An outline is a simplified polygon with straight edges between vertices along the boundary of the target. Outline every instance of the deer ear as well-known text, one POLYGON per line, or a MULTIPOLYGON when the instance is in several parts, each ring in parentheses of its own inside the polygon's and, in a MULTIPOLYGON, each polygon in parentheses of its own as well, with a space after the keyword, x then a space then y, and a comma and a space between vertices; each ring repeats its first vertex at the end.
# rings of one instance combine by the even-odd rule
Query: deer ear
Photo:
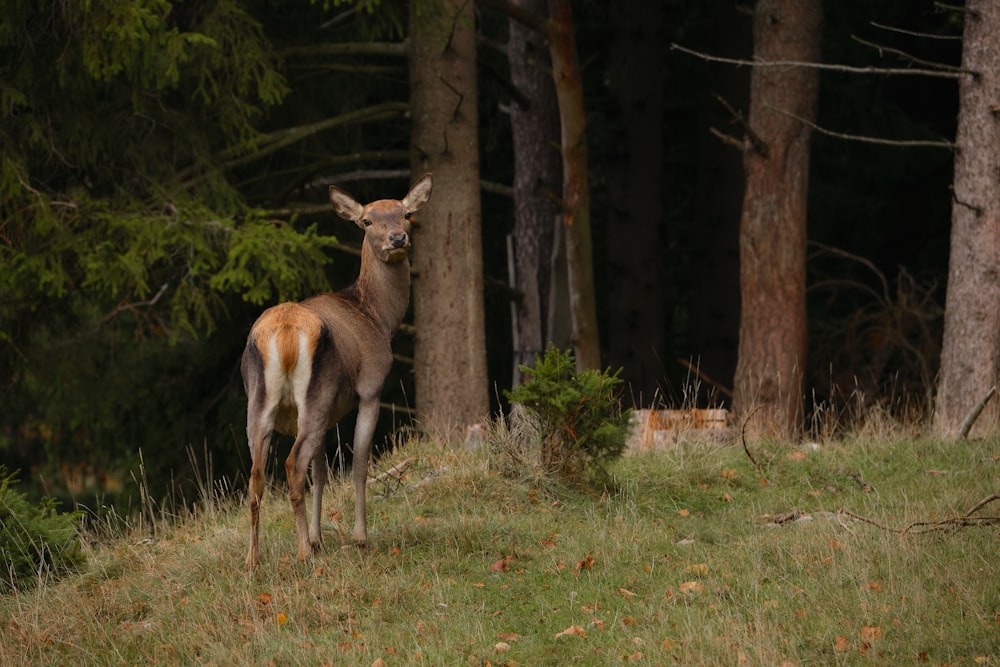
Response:
POLYGON ((412 185, 407 195, 403 198, 402 203, 408 213, 412 213, 423 207, 430 199, 432 188, 432 175, 428 172, 412 185))
POLYGON ((336 186, 331 185, 329 189, 329 195, 331 203, 338 216, 345 220, 352 221, 360 224, 360 220, 363 214, 364 207, 360 204, 350 195, 336 186))

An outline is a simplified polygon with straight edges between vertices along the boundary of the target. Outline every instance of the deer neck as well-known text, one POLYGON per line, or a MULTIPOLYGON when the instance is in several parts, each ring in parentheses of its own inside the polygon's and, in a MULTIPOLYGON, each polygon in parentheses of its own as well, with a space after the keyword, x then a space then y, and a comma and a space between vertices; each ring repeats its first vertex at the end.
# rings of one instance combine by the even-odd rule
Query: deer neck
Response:
POLYGON ((359 305, 386 334, 390 338, 400 326, 408 308, 410 284, 410 267, 408 259, 387 263, 380 260, 370 251, 366 242, 362 246, 360 273, 357 282, 359 305))

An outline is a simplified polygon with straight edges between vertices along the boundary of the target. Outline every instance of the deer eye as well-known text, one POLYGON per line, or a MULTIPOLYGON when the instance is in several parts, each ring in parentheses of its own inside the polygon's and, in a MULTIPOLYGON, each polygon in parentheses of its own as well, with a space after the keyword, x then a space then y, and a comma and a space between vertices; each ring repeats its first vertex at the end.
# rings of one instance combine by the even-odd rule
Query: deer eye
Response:
POLYGON ((367 218, 363 218, 362 222, 365 227, 369 227, 373 224, 372 223, 371 219, 367 218))
POLYGON ((410 220, 412 215, 412 213, 411 212, 407 212, 403 215, 406 220, 410 220))

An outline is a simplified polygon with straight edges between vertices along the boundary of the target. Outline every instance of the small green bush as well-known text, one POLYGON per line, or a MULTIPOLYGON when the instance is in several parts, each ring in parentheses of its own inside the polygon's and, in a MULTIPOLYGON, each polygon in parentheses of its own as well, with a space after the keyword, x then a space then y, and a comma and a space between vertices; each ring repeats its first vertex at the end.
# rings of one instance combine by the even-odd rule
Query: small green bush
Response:
POLYGON ((572 353, 550 346, 543 357, 538 360, 534 368, 520 367, 527 378, 521 385, 505 393, 510 401, 520 404, 537 418, 541 442, 541 466, 547 472, 556 474, 570 481, 602 481, 606 476, 606 465, 623 453, 628 435, 631 410, 621 408, 619 399, 620 369, 614 373, 589 370, 577 371, 572 353))
POLYGON ((29 587, 44 575, 58 575, 79 565, 83 560, 83 556, 77 527, 81 516, 80 512, 57 513, 58 501, 47 497, 36 505, 31 503, 26 496, 12 488, 16 481, 16 473, 11 473, 5 466, 0 465, 0 593, 29 587))

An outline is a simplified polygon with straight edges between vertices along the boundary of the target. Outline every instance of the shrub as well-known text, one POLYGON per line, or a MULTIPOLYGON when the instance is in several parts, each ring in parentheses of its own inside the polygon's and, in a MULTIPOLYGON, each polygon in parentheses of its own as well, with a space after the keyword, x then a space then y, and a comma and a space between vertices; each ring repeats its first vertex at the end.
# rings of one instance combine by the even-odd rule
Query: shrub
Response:
POLYGON ((16 481, 16 473, 10 473, 5 466, 0 465, 0 592, 26 588, 44 575, 58 575, 79 565, 83 559, 77 527, 81 516, 79 512, 57 513, 58 501, 47 497, 36 505, 31 503, 26 496, 12 488, 16 481))
POLYGON ((510 401, 520 404, 538 420, 542 468, 549 474, 556 474, 570 481, 579 482, 589 477, 593 481, 604 481, 607 463, 622 455, 627 441, 631 409, 622 410, 619 399, 620 369, 614 373, 589 370, 577 371, 572 353, 550 346, 543 357, 538 360, 534 368, 520 367, 527 378, 521 385, 505 393, 510 401))

